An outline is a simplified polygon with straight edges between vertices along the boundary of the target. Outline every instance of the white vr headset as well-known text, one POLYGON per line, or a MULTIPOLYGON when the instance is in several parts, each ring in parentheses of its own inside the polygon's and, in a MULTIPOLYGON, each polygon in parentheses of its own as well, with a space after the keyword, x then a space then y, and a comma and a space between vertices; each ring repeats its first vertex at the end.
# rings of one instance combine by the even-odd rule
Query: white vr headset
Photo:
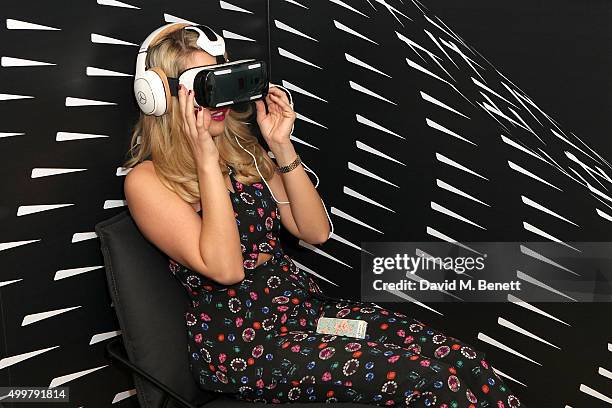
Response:
POLYGON ((266 96, 269 88, 267 65, 263 60, 246 59, 230 62, 225 55, 225 40, 209 27, 204 25, 184 23, 169 23, 152 32, 143 42, 137 56, 134 84, 134 94, 139 107, 144 114, 149 115, 161 116, 169 111, 172 100, 171 96, 177 96, 179 83, 194 92, 194 102, 196 107, 200 106, 214 108, 252 101, 266 96), (179 73, 178 78, 167 77, 161 67, 146 68, 146 58, 149 47, 156 45, 164 36, 181 29, 192 30, 199 33, 197 45, 217 60, 216 64, 191 68, 179 73))

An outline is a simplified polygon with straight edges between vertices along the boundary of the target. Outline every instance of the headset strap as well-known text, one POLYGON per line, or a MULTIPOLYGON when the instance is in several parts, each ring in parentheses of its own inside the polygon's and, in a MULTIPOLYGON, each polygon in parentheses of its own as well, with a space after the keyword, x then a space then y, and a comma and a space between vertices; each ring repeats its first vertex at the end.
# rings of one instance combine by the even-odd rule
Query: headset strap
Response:
MULTIPOLYGON (((178 96, 178 89, 179 83, 178 78, 168 77, 167 76, 168 86, 169 84, 170 94, 173 96, 178 96)), ((216 56, 216 64, 222 64, 226 62, 225 59, 223 55, 218 55, 220 56, 216 56)))

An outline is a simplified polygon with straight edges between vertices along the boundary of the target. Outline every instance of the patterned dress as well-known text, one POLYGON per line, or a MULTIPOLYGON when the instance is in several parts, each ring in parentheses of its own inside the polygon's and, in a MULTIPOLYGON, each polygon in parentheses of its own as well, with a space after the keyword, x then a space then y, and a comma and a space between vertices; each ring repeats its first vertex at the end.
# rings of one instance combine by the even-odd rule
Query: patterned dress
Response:
POLYGON ((229 191, 239 231, 244 264, 245 276, 241 282, 231 285, 222 285, 170 259, 169 269, 186 289, 192 301, 185 314, 188 337, 187 351, 193 377, 202 389, 235 395, 242 400, 273 403, 292 402, 349 402, 416 407, 489 407, 494 408, 525 407, 490 366, 483 353, 468 344, 447 335, 403 314, 382 308, 373 303, 333 298, 324 294, 313 279, 298 267, 283 250, 278 234, 281 226, 278 207, 263 183, 244 184, 236 180, 230 167, 230 176, 235 192, 229 191), (368 321, 366 339, 361 339, 316 333, 316 327, 319 316, 359 319, 368 321), (255 268, 258 252, 271 253, 273 257, 255 268))

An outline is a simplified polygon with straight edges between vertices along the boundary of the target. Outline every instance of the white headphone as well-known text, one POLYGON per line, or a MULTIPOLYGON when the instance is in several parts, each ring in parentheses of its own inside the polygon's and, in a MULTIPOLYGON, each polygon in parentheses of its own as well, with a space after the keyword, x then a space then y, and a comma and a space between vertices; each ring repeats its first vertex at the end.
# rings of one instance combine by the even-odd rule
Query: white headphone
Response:
MULTIPOLYGON (((185 23, 169 23, 153 31, 142 43, 137 57, 134 84, 134 95, 142 112, 146 115, 162 116, 169 111, 172 99, 166 73, 159 67, 146 68, 146 58, 149 47, 155 45, 157 38, 184 28, 196 31, 200 34, 197 41, 199 47, 217 59, 217 63, 221 64, 229 61, 225 57, 225 40, 209 27, 204 25, 196 25, 185 23)), ((278 201, 267 182, 259 170, 255 156, 241 145, 234 134, 235 139, 239 146, 253 158, 258 173, 266 185, 276 203, 288 205, 289 201, 278 201)), ((290 106, 294 106, 290 91, 283 87, 270 83, 270 87, 278 87, 287 92, 290 106)), ((333 234, 334 228, 322 198, 321 200, 331 227, 328 239, 333 234)), ((318 188, 319 180, 318 176, 302 161, 304 169, 314 174, 317 181, 314 187, 318 188)), ((293 125, 290 136, 293 132, 293 125)))
POLYGON ((172 100, 167 76, 161 67, 152 67, 146 70, 146 59, 149 47, 156 45, 158 37, 162 38, 166 35, 183 28, 200 33, 196 44, 209 54, 217 59, 218 65, 227 62, 225 55, 225 40, 209 27, 204 25, 183 23, 169 23, 152 32, 142 43, 137 56, 134 83, 134 94, 139 107, 145 115, 161 116, 169 111, 172 100))

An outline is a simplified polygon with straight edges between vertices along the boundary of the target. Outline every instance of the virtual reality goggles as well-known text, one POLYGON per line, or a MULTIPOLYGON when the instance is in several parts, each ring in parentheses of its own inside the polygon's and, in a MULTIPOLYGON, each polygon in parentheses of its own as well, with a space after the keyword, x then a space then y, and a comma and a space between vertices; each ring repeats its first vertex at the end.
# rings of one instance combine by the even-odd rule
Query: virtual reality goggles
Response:
POLYGON ((170 23, 155 30, 143 41, 137 57, 134 84, 134 94, 139 107, 144 114, 160 116, 168 112, 172 100, 171 96, 177 96, 179 83, 194 92, 194 99, 196 106, 215 108, 247 102, 262 98, 267 95, 269 87, 268 69, 265 61, 250 59, 229 62, 226 56, 224 39, 207 26, 184 23, 170 23), (199 33, 197 44, 200 48, 216 58, 218 64, 190 68, 180 73, 177 78, 167 77, 160 67, 146 68, 146 58, 149 47, 154 46, 162 38, 168 34, 181 29, 193 30, 199 33))

